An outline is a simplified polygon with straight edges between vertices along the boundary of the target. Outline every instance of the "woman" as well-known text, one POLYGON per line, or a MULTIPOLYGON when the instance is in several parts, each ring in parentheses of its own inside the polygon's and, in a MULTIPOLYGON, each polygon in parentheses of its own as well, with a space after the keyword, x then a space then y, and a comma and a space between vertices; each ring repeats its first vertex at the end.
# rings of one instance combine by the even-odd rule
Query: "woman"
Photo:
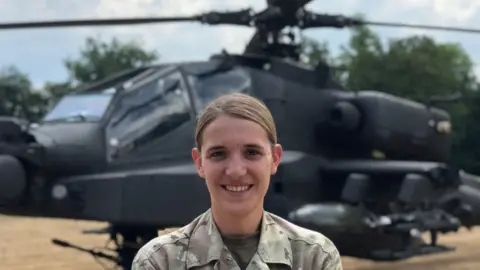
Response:
POLYGON ((140 249, 133 262, 132 269, 137 270, 170 269, 265 269, 338 270, 342 269, 340 255, 333 243, 323 235, 297 226, 263 209, 263 201, 269 185, 271 175, 275 174, 282 156, 282 148, 277 142, 276 128, 271 113, 261 101, 244 94, 231 94, 220 97, 208 105, 199 117, 196 130, 196 147, 192 151, 192 157, 200 177, 205 179, 211 199, 211 208, 181 229, 155 238, 140 249))

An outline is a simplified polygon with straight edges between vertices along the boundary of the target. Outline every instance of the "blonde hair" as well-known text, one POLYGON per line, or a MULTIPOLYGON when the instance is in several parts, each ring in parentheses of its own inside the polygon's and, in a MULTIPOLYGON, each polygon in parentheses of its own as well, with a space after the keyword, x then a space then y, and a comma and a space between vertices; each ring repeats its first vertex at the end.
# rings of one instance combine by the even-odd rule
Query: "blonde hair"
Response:
POLYGON ((221 115, 226 115, 251 121, 257 123, 266 131, 268 139, 272 145, 277 144, 277 138, 275 122, 271 113, 264 103, 256 98, 245 94, 238 93, 234 93, 221 96, 216 99, 206 106, 206 107, 198 117, 195 135, 196 144, 198 149, 201 150, 203 132, 207 125, 221 115))

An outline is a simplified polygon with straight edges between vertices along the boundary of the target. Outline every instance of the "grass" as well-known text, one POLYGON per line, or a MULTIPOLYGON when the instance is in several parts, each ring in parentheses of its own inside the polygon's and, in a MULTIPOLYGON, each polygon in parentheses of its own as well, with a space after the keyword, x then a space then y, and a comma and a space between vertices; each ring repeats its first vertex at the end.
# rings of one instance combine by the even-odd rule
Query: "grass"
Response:
MULTIPOLYGON (((101 228, 107 225, 103 223, 65 220, 5 217, 0 215, 0 260, 2 269, 19 270, 47 269, 52 270, 69 269, 74 270, 97 269, 102 270, 104 269, 91 255, 70 249, 61 248, 50 243, 52 238, 58 238, 88 248, 103 247, 108 239, 107 236, 89 235, 83 235, 80 230, 101 228)), ((466 270, 480 269, 480 258, 477 254, 480 249, 480 229, 469 231, 464 230, 459 233, 442 236, 440 242, 457 246, 457 251, 452 253, 428 256, 395 263, 375 263, 348 258, 344 258, 344 269, 357 270, 393 270, 408 269, 412 270, 423 269, 435 270, 440 269, 444 270, 459 269, 466 270)), ((112 268, 112 263, 102 261, 107 267, 112 268)))

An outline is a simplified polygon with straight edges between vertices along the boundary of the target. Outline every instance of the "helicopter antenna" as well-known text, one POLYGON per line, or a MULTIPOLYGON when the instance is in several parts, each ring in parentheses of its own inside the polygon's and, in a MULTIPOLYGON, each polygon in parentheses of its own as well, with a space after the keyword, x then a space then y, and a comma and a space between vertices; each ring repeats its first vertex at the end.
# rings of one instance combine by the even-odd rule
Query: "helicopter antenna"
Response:
POLYGON ((69 27, 102 26, 134 25, 160 23, 197 22, 210 25, 233 25, 249 27, 255 27, 256 31, 245 49, 244 53, 273 57, 299 59, 300 45, 295 43, 293 34, 287 34, 291 42, 287 43, 281 42, 285 35, 281 32, 287 27, 296 27, 301 30, 315 28, 333 27, 335 28, 356 27, 368 25, 383 27, 391 27, 410 28, 430 30, 450 31, 479 34, 480 29, 401 23, 368 21, 339 15, 320 14, 306 10, 304 6, 314 0, 266 0, 267 6, 264 10, 256 13, 249 9, 227 12, 212 11, 197 15, 189 16, 130 18, 102 19, 68 20, 33 22, 0 23, 0 30, 29 29, 69 27))

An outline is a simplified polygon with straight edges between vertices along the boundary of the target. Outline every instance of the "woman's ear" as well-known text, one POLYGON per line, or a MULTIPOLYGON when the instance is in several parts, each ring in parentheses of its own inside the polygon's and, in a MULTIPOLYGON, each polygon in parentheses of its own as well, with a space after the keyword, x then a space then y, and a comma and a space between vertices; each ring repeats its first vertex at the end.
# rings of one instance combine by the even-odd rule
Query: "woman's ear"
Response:
POLYGON ((281 145, 279 144, 277 144, 272 147, 272 161, 271 174, 274 175, 277 171, 278 167, 282 157, 283 151, 283 149, 281 145))
POLYGON ((201 153, 198 149, 199 148, 193 148, 191 153, 193 161, 194 161, 197 171, 198 175, 202 178, 204 178, 204 173, 202 164, 201 153))

